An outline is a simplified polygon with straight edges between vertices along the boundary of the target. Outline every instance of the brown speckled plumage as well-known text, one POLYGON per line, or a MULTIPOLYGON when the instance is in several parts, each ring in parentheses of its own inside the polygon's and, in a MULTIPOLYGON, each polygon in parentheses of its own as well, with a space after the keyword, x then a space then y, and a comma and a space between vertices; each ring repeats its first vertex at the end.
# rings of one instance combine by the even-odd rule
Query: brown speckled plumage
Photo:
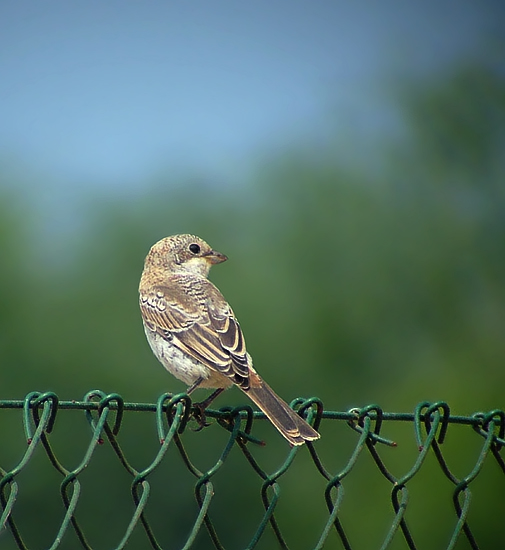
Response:
POLYGON ((139 287, 140 305, 146 335, 153 352, 166 369, 193 389, 197 386, 205 388, 226 388, 235 385, 248 395, 292 445, 301 445, 307 440, 317 439, 320 435, 288 406, 260 377, 254 369, 251 356, 247 353, 243 334, 232 310, 220 292, 207 278, 211 265, 227 260, 226 256, 213 250, 201 239, 193 235, 175 235, 161 240, 154 245, 147 255, 139 287))

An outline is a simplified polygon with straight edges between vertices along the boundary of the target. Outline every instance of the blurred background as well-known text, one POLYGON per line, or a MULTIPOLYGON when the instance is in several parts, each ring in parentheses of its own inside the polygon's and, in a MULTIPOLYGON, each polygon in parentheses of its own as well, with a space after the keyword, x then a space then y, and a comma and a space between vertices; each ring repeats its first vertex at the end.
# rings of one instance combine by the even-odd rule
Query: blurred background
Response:
MULTIPOLYGON (((145 342, 137 302, 137 286, 147 249, 164 235, 193 232, 230 257, 227 263, 214 268, 210 276, 231 303, 241 323, 257 369, 284 398, 319 396, 329 410, 344 410, 374 402, 389 411, 411 412, 419 401, 447 400, 454 415, 504 407, 505 361, 505 3, 497 1, 338 2, 238 3, 229 1, 147 2, 118 1, 77 3, 24 1, 0 4, 0 399, 19 399, 32 390, 56 392, 61 399, 79 399, 91 389, 120 393, 126 401, 155 401, 163 391, 182 391, 184 386, 164 372, 145 342)), ((61 511, 56 474, 53 481, 54 503, 39 511, 48 465, 42 454, 39 465, 21 487, 17 514, 33 534, 33 548, 54 539, 61 511)), ((1 437, 13 443, 0 451, 0 465, 6 470, 16 465, 24 448, 20 419, 0 410, 1 437)), ((391 518, 390 504, 384 497, 382 516, 372 496, 365 502, 349 495, 349 523, 371 512, 379 542, 391 518)), ((489 480, 475 524, 490 545, 504 535, 485 526, 485 508, 505 510, 504 488, 489 480)), ((138 449, 155 444, 153 423, 147 428, 132 417, 130 435, 139 470, 152 459, 153 448, 143 456, 138 449)), ((178 517, 194 518, 196 506, 189 486, 176 492, 182 503, 169 526, 181 542, 189 529, 178 517)), ((63 450, 81 428, 59 417, 62 453, 69 452, 67 468, 74 467, 83 450, 63 450)), ((93 527, 98 548, 117 543, 127 523, 112 527, 93 527)), ((310 531, 287 502, 285 523, 292 524, 294 549, 310 531)), ((110 455, 89 483, 114 483, 118 463, 110 455)), ((154 521, 166 526, 167 495, 160 489, 151 508, 154 521)), ((332 440, 329 469, 343 467, 349 456, 332 440)), ((202 436, 208 448, 222 449, 212 435, 188 434, 197 455, 202 436)), ((421 521, 418 533, 447 541, 447 533, 434 527, 431 511, 429 532, 421 521)), ((220 406, 245 402, 239 391, 229 391, 215 403, 220 406)), ((322 497, 307 521, 320 526, 326 514, 322 497)), ((446 530, 455 523, 447 486, 444 498, 446 530)), ((125 495, 124 510, 132 512, 127 479, 116 480, 125 495)), ((97 509, 87 506, 84 493, 81 517, 92 518, 97 509)), ((239 534, 229 533, 230 548, 244 545, 239 534)), ((160 483, 175 485, 169 470, 160 475, 160 483)), ((271 442, 272 453, 286 451, 283 442, 271 442)), ((355 541, 371 534, 355 526, 355 541)), ((416 444, 409 434, 402 447, 412 450, 416 444)), ((411 465, 397 459, 399 476, 411 465)), ((475 449, 464 459, 474 465, 475 449)), ((136 548, 145 548, 146 540, 140 536, 136 548)))

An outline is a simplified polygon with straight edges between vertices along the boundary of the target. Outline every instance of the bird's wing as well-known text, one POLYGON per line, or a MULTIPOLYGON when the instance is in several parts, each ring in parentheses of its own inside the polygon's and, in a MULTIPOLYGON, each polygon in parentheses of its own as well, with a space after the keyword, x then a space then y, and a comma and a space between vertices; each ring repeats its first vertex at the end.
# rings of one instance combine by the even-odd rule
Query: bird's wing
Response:
POLYGON ((148 328, 211 369, 222 373, 245 390, 249 389, 250 360, 246 350, 244 338, 240 327, 230 307, 217 289, 207 280, 206 299, 194 299, 186 294, 176 294, 167 287, 158 287, 148 294, 140 294, 140 305, 142 316, 148 328))

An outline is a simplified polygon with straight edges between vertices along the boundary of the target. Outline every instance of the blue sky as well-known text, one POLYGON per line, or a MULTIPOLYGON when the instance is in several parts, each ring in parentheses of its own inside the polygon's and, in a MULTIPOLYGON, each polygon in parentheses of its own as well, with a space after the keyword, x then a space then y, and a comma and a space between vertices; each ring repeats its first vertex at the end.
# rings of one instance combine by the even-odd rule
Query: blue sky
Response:
POLYGON ((338 131, 339 123, 365 125, 378 119, 387 99, 383 90, 397 79, 443 70, 450 62, 475 56, 484 43, 504 25, 504 2, 460 0, 416 1, 389 0, 353 2, 335 1, 208 0, 164 1, 102 0, 28 0, 24 2, 5 1, 0 3, 0 160, 36 174, 40 172, 57 182, 56 190, 70 194, 82 187, 134 188, 162 169, 191 170, 223 178, 240 170, 242 163, 308 135, 324 134, 331 111, 333 127, 338 131))

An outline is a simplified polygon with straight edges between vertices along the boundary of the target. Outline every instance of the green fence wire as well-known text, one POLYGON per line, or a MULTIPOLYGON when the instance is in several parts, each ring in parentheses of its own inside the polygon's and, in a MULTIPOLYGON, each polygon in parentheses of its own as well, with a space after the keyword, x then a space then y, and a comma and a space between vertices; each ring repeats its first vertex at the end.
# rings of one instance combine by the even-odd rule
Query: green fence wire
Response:
MULTIPOLYGON (((505 495, 505 463, 501 451, 505 443, 505 412, 498 410, 466 416, 453 416, 446 402, 419 403, 413 413, 385 413, 377 404, 345 412, 325 411, 319 398, 297 399, 290 404, 322 433, 321 440, 294 449, 282 440, 284 455, 277 466, 269 470, 260 464, 269 451, 255 435, 258 422, 266 419, 248 406, 207 410, 208 419, 214 419, 213 428, 224 443, 211 467, 200 470, 196 464, 209 457, 205 449, 195 446, 191 458, 184 440, 191 433, 192 403, 186 394, 163 394, 156 404, 125 403, 121 395, 92 391, 81 401, 60 401, 54 393, 31 393, 23 400, 0 400, 0 430, 5 426, 1 419, 9 409, 17 411, 25 430, 26 444, 21 457, 13 466, 1 463, 10 440, 0 431, 0 548, 41 548, 40 544, 27 544, 26 536, 38 540, 29 519, 18 520, 18 505, 29 485, 23 477, 37 456, 45 455, 55 473, 63 507, 50 548, 92 548, 84 526, 79 518, 81 493, 88 479, 84 473, 92 464, 99 448, 109 445, 117 459, 114 466, 122 468, 127 475, 131 493, 128 518, 121 536, 111 547, 121 549, 137 534, 134 548, 224 548, 225 529, 241 529, 235 520, 231 526, 217 518, 213 504, 220 489, 220 473, 225 472, 231 455, 236 452, 245 458, 233 470, 245 508, 239 513, 246 514, 253 499, 261 500, 262 510, 247 542, 236 548, 300 548, 300 541, 288 542, 293 523, 278 521, 278 511, 282 504, 281 489, 287 474, 298 460, 302 461, 301 477, 310 469, 319 481, 317 494, 311 494, 310 500, 326 503, 319 510, 314 532, 306 534, 303 540, 313 540, 307 548, 357 548, 348 532, 349 514, 342 513, 346 497, 344 488, 367 455, 366 467, 377 472, 389 497, 389 519, 377 548, 419 548, 413 516, 409 516, 411 484, 427 463, 437 464, 438 477, 422 481, 429 487, 448 482, 452 488, 452 522, 443 548, 502 548, 496 534, 484 539, 479 542, 469 520, 474 482, 483 470, 490 469, 493 485, 502 483, 500 494, 505 495), (183 543, 173 542, 162 527, 152 525, 148 503, 154 486, 160 483, 154 475, 161 468, 166 468, 168 480, 180 477, 182 467, 194 478, 195 513, 183 543), (138 470, 130 463, 120 442, 127 411, 149 416, 156 429, 158 441, 150 464, 138 470), (59 420, 71 410, 81 411, 91 428, 77 466, 64 465, 54 449, 52 438, 59 420), (396 477, 387 465, 382 452, 397 445, 388 436, 388 428, 399 424, 408 427, 417 445, 412 464, 402 466, 403 474, 396 477), (466 457, 466 473, 457 477, 446 457, 444 443, 448 435, 457 426, 472 434, 476 457, 466 457), (260 489, 247 494, 240 486, 243 469, 253 473, 260 489), (351 446, 341 446, 338 438, 330 429, 337 422, 354 438, 351 446), (341 467, 332 469, 324 462, 335 463, 338 456, 341 467), (174 455, 183 460, 170 461, 169 456, 174 455), (162 544, 160 537, 169 541, 162 544)), ((299 498, 300 510, 309 510, 306 483, 295 483, 287 499, 299 498), (296 496, 296 489, 301 487, 303 494, 296 496)), ((493 505, 493 513, 504 518, 505 498, 493 505)), ((372 486, 370 492, 361 490, 361 501, 371 498, 372 486)), ((359 516, 362 507, 358 504, 351 516, 359 516)), ((365 530, 368 522, 367 517, 358 519, 365 530)), ((434 548, 424 533, 425 548, 434 548)), ((34 504, 35 511, 46 505, 44 501, 34 504)), ((182 498, 178 488, 170 499, 182 498)), ((497 518, 489 514, 489 523, 497 524, 497 518)), ((169 480, 165 491, 173 491, 173 485, 169 480)), ((111 519, 118 509, 111 507, 109 512, 111 519)), ((227 514, 221 505, 219 515, 227 514)))

